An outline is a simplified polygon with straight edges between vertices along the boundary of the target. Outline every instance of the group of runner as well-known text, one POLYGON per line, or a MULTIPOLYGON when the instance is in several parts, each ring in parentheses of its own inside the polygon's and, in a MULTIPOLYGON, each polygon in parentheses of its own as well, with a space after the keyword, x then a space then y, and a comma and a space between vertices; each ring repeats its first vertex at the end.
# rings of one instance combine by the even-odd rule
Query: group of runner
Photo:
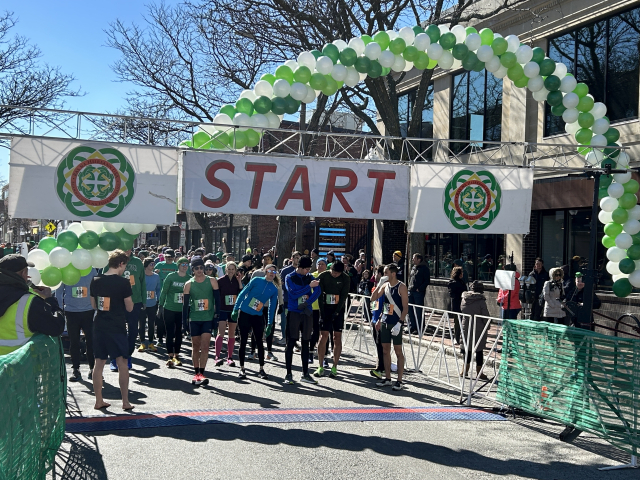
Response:
MULTIPOLYGON (((203 251, 197 251, 190 257, 176 258, 173 249, 165 249, 160 258, 116 250, 110 254, 108 267, 100 274, 93 272, 80 280, 79 285, 62 288, 62 303, 70 313, 79 291, 90 298, 91 310, 96 311, 92 335, 87 333, 87 324, 68 326, 70 339, 78 337, 81 327, 87 338, 87 349, 96 396, 96 410, 108 406, 101 395, 103 369, 109 359, 111 371, 118 371, 124 410, 133 408, 128 401, 128 374, 138 336, 140 343, 138 351, 157 351, 156 332, 160 345, 166 337, 166 367, 171 368, 182 366, 181 352, 183 337, 190 338, 192 346, 193 386, 209 384, 206 371, 213 336, 215 366, 235 367, 234 352, 238 335, 239 379, 247 379, 246 360, 256 358, 259 364, 258 377, 269 379, 265 369, 265 341, 267 345, 267 360, 276 360, 272 350, 276 320, 279 315, 282 338, 280 344, 285 346, 285 384, 294 384, 293 369, 294 352, 299 351, 302 363, 300 382, 314 384, 327 372, 330 377, 337 378, 342 346, 342 335, 352 279, 346 272, 345 263, 332 257, 314 259, 294 251, 289 265, 278 271, 270 252, 257 259, 247 253, 237 265, 231 256, 225 256, 226 263, 219 264, 203 251), (316 349, 319 365, 311 375, 309 370, 316 349), (329 370, 327 354, 332 343, 332 364, 329 370), (246 354, 251 337, 251 353, 246 354)), ((398 265, 391 264, 376 268, 372 283, 370 311, 374 326, 373 333, 378 350, 378 365, 369 372, 379 380, 378 387, 392 386, 394 390, 402 389, 403 364, 402 343, 403 326, 408 313, 408 288, 397 278, 398 265), (397 361, 397 382, 391 381, 391 344, 394 345, 397 361)), ((73 380, 80 380, 79 353, 74 355, 72 342, 73 380)))

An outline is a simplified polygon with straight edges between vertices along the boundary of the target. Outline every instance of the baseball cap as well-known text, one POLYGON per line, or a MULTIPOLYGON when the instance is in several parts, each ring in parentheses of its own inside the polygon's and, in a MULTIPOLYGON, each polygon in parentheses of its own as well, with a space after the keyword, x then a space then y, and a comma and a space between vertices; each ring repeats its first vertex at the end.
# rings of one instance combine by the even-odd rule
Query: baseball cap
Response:
POLYGON ((191 266, 192 268, 198 266, 204 266, 204 262, 201 256, 193 256, 191 260, 191 266))
POLYGON ((175 256, 174 250, 170 249, 167 249, 164 253, 165 257, 169 257, 174 258, 175 256))
POLYGON ((250 261, 254 260, 253 259, 252 255, 247 254, 243 256, 242 257, 242 262, 250 261))
POLYGON ((332 256, 335 258, 335 254, 334 251, 329 251, 327 254, 327 256, 331 255, 332 256))
POLYGON ((28 267, 32 267, 36 266, 31 262, 28 262, 22 255, 16 254, 11 254, 0 258, 0 268, 15 273, 20 271, 28 267))
POLYGON ((395 255, 400 256, 398 257, 402 257, 402 252, 398 250, 399 251, 395 251, 394 254, 395 255))

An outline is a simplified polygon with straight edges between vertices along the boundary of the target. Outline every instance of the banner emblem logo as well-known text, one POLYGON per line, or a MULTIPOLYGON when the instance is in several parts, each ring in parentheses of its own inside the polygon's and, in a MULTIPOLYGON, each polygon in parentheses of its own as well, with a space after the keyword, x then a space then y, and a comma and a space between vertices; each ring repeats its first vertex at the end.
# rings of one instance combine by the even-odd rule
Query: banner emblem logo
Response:
POLYGON ((470 170, 462 170, 455 174, 448 183, 444 192, 444 210, 445 214, 453 226, 461 231, 471 228, 477 230, 482 230, 489 227, 500 211, 501 191, 499 184, 493 175, 488 171, 482 171, 474 172, 470 170))
POLYGON ((71 150, 58 166, 56 178, 56 191, 61 201, 73 215, 84 217, 96 216, 104 218, 113 218, 122 212, 131 201, 135 193, 136 181, 133 167, 124 155, 116 149, 111 147, 96 149, 86 145, 82 145, 71 150))

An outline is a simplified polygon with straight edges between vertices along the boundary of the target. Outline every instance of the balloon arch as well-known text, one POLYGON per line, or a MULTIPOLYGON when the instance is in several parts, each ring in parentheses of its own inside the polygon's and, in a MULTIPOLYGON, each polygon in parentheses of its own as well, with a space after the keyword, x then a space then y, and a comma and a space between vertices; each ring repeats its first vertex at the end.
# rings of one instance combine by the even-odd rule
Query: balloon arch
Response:
MULTIPOLYGON (((444 25, 430 25, 426 29, 416 26, 352 38, 349 42, 337 40, 322 49, 302 52, 296 60, 288 60, 271 74, 264 74, 251 90, 244 90, 235 104, 223 106, 210 125, 201 125, 200 130, 180 146, 188 148, 222 150, 234 149, 238 150, 259 145, 263 129, 279 128, 283 114, 295 114, 302 104, 313 103, 319 94, 333 95, 344 85, 353 87, 367 77, 376 78, 395 72, 441 68, 445 70, 462 68, 480 73, 484 68, 498 78, 508 77, 518 88, 528 88, 536 101, 549 103, 552 115, 563 117, 566 132, 573 135, 580 146, 578 150, 589 165, 608 164, 617 169, 628 168, 630 159, 627 153, 619 149, 619 131, 609 126, 605 104, 595 101, 586 84, 577 82, 564 65, 546 57, 543 49, 522 44, 516 35, 502 36, 486 28, 479 31, 472 27, 455 26, 451 29, 444 25)), ((640 186, 631 176, 630 172, 601 176, 600 207, 599 220, 605 224, 603 243, 607 249, 607 270, 614 276, 613 292, 620 297, 627 297, 634 287, 640 287, 640 206, 635 195, 640 186)), ((67 235, 70 239, 69 245, 75 249, 78 244, 89 249, 93 267, 105 266, 105 252, 114 249, 116 244, 123 248, 129 245, 135 232, 140 233, 142 227, 95 222, 81 222, 67 235), (93 240, 84 245, 81 229, 93 240)), ((87 259, 72 264, 72 256, 87 257, 65 247, 66 238, 64 232, 59 235, 55 248, 49 249, 54 242, 45 238, 45 248, 32 251, 30 256, 40 257, 37 265, 43 266, 42 281, 51 286, 65 280, 64 271, 89 264, 87 259)))

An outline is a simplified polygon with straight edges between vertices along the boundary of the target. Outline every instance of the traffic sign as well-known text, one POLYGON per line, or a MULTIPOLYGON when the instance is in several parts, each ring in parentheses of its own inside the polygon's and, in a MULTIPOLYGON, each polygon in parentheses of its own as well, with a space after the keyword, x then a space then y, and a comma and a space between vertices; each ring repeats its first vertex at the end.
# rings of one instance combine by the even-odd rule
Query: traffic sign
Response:
POLYGON ((50 234, 54 231, 56 230, 56 225, 51 222, 49 222, 45 227, 45 228, 50 234))

